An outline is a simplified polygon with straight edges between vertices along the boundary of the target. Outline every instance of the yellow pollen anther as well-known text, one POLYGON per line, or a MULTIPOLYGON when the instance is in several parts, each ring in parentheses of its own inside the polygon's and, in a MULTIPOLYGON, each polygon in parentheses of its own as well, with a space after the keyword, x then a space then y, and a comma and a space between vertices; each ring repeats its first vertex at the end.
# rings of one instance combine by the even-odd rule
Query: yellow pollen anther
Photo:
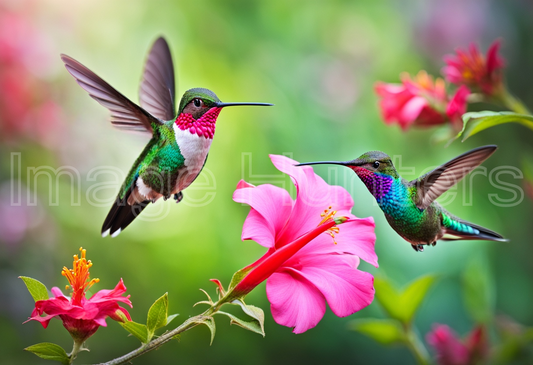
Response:
MULTIPOLYGON (((329 211, 333 208, 330 206, 326 209, 319 215, 323 218, 322 219, 318 225, 319 226, 323 224, 330 219, 334 217, 337 212, 338 211, 332 210, 334 211, 329 211)), ((338 244, 335 240, 335 234, 338 234, 340 231, 339 227, 335 226, 330 228, 329 228, 325 231, 332 237, 334 244, 338 244)))

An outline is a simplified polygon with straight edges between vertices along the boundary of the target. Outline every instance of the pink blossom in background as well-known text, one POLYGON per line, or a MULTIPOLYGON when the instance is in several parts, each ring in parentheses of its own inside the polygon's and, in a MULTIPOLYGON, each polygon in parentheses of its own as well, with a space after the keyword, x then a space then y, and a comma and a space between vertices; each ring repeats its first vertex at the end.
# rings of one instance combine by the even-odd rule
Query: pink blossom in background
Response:
POLYGON ((427 334, 426 339, 428 343, 434 348, 436 354, 436 358, 439 365, 463 365, 476 364, 485 359, 489 351, 486 331, 483 326, 476 327, 468 336, 464 341, 460 340, 454 331, 450 329, 447 325, 439 324, 435 324, 431 332, 427 334))
POLYGON ((375 91, 380 98, 379 105, 384 119, 387 124, 398 123, 402 129, 406 130, 413 125, 420 126, 431 126, 449 123, 456 124, 467 107, 467 97, 470 91, 465 87, 459 88, 455 95, 450 98, 447 94, 444 80, 440 78, 434 79, 424 71, 420 71, 413 79, 406 73, 401 75, 402 84, 389 84, 382 82, 376 83, 375 91))
POLYGON ((348 316, 369 305, 374 297, 373 276, 357 269, 360 258, 377 267, 377 256, 374 250, 375 236, 373 218, 360 219, 350 213, 354 203, 348 192, 343 187, 327 185, 310 167, 296 167, 297 162, 283 156, 271 155, 271 159, 276 168, 291 176, 297 190, 297 196, 294 201, 286 190, 267 184, 255 187, 243 181, 239 183, 233 197, 236 202, 249 204, 251 208, 243 227, 242 240, 252 239, 269 250, 266 254, 247 268, 252 270, 235 288, 236 292, 246 293, 267 278, 267 295, 275 321, 279 324, 294 328, 294 333, 301 333, 317 325, 325 313, 327 301, 333 312, 340 317, 348 316))
POLYGON ((470 46, 468 50, 457 49, 455 54, 445 56, 444 60, 447 65, 442 71, 447 81, 459 85, 466 85, 472 88, 479 90, 483 93, 490 96, 500 91, 502 84, 502 70, 504 66, 504 60, 498 53, 500 45, 500 40, 495 40, 489 48, 485 57, 481 54, 477 46, 473 42, 470 46))
POLYGON ((62 275, 66 277, 70 284, 72 291, 72 296, 67 298, 57 286, 51 289, 54 298, 37 301, 31 317, 27 320, 35 320, 39 322, 46 328, 51 319, 58 316, 62 321, 64 326, 76 342, 83 342, 95 333, 100 326, 106 326, 106 316, 122 323, 121 312, 128 320, 132 320, 127 310, 119 306, 119 301, 133 307, 128 296, 121 296, 127 291, 122 278, 113 290, 100 290, 89 299, 86 298, 86 291, 100 279, 90 279, 88 270, 92 265, 91 261, 86 259, 86 250, 80 248, 81 258, 74 254, 73 269, 63 268, 62 275), (42 318, 42 314, 48 314, 42 318))
POLYGON ((469 90, 465 85, 461 85, 452 98, 446 108, 446 114, 452 124, 457 130, 461 129, 463 125, 462 120, 462 115, 466 112, 467 108, 467 98, 470 94, 469 90))
POLYGON ((0 8, 0 138, 5 141, 12 142, 22 138, 30 138, 43 144, 54 145, 61 137, 63 117, 61 109, 52 97, 53 87, 39 76, 45 73, 54 55, 43 35, 32 23, 31 15, 24 13, 16 13, 4 10, 0 8))

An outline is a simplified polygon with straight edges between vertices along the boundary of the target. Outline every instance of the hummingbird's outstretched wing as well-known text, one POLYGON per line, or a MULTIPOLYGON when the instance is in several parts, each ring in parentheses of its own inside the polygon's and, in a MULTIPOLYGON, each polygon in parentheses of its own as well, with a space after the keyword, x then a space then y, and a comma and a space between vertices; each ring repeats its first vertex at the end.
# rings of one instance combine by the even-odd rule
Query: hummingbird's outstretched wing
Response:
POLYGON ((111 123, 116 127, 120 129, 127 130, 141 131, 153 133, 153 129, 155 125, 162 124, 162 122, 150 114, 145 110, 132 102, 89 69, 77 61, 67 55, 61 54, 61 58, 65 64, 67 70, 76 80, 81 87, 88 92, 91 97, 111 112, 111 123))
POLYGON ((163 37, 159 37, 154 43, 151 49, 146 62, 140 87, 140 105, 150 113, 160 119, 166 121, 173 119, 175 116, 175 85, 173 64, 169 47, 166 41, 163 37))
POLYGON ((410 186, 416 185, 417 191, 414 201, 416 205, 419 209, 425 209, 437 198, 458 182, 466 175, 489 157, 498 147, 494 145, 488 145, 471 150, 457 157, 415 180, 408 182, 410 186))

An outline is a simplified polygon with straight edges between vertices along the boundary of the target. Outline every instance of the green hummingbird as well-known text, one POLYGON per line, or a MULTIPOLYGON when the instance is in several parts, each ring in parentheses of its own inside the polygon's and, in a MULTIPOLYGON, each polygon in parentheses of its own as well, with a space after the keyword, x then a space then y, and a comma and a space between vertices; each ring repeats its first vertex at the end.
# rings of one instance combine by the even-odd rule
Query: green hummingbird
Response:
POLYGON ((177 114, 175 110, 175 86, 173 65, 169 47, 165 39, 160 37, 154 43, 147 58, 140 87, 140 106, 135 104, 82 64, 67 55, 60 55, 67 70, 90 96, 111 112, 111 123, 119 129, 145 132, 151 134, 151 139, 134 163, 121 187, 117 197, 103 224, 101 232, 103 237, 109 234, 114 237, 127 227, 142 211, 150 203, 154 203, 161 197, 165 200, 172 196, 178 203, 183 197, 182 191, 194 181, 205 165, 214 134, 217 118, 223 107, 242 105, 270 106, 274 104, 260 103, 223 103, 212 91, 202 88, 194 88, 185 92, 180 101, 177 114))
POLYGON ((402 237, 411 244, 414 251, 423 251, 423 245, 435 245, 437 240, 474 240, 507 241, 500 234, 452 215, 439 204, 435 200, 495 152, 498 146, 490 145, 477 148, 467 152, 451 160, 417 179, 410 181, 403 179, 396 170, 389 156, 381 151, 372 151, 365 153, 355 160, 343 162, 335 161, 329 161, 302 163, 296 166, 323 164, 333 164, 346 166, 353 170, 373 195, 391 227, 402 237))

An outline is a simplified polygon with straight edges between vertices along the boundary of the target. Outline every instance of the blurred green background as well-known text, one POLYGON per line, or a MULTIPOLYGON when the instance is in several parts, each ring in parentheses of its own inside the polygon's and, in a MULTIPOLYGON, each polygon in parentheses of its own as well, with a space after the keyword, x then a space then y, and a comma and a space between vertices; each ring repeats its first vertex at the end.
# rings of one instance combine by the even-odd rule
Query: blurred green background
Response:
MULTIPOLYGON (((404 134, 397 126, 386 126, 381 119, 373 86, 376 81, 397 82, 400 72, 417 73, 420 68, 439 76, 443 55, 476 41, 484 52, 494 38, 502 37, 508 87, 531 108, 533 104, 533 4, 529 1, 394 1, 244 1, 116 1, 2 0, 0 4, 0 355, 1 363, 47 363, 21 349, 37 342, 57 342, 70 352, 72 341, 57 319, 45 330, 36 322, 24 324, 35 304, 18 275, 34 277, 49 287, 67 284, 60 272, 82 245, 93 262, 92 275, 102 280, 93 289, 110 289, 123 277, 135 308, 129 311, 135 321, 144 322, 149 305, 168 290, 171 313, 180 313, 176 323, 202 311, 191 305, 204 298, 199 287, 214 293, 213 277, 228 283, 231 275, 263 254, 264 249, 252 241, 240 241, 241 227, 249 209, 232 201, 232 193, 239 179, 288 187, 292 184, 271 165, 268 154, 288 154, 297 160, 351 159, 368 150, 382 150, 391 155, 401 155, 404 177, 409 179, 474 147, 494 142, 501 148, 484 165, 489 171, 501 165, 522 169, 522 161, 533 159, 532 132, 517 124, 497 127, 446 148, 431 141, 434 130, 412 130, 404 134), (123 177, 146 142, 145 137, 116 131, 108 121, 108 112, 90 98, 64 69, 58 53, 66 53, 82 62, 135 102, 146 53, 158 35, 164 35, 170 44, 177 75, 178 96, 191 87, 207 87, 225 101, 254 101, 275 103, 271 108, 233 108, 222 112, 205 171, 186 192, 183 203, 157 202, 116 239, 101 239, 99 230, 123 177), (64 172, 55 182, 35 175, 41 165, 64 172), (211 199, 201 207, 192 200, 211 199)), ((439 274, 440 280, 424 302, 415 322, 423 337, 435 322, 446 323, 462 336, 474 326, 462 300, 461 277, 470 258, 487 262, 494 291, 494 314, 506 314, 523 325, 533 325, 532 202, 525 193, 503 208, 490 203, 489 194, 512 200, 517 188, 502 189, 503 183, 523 187, 523 179, 501 174, 500 188, 480 174, 473 179, 472 199, 461 182, 448 209, 461 217, 500 232, 512 241, 507 244, 484 242, 443 242, 418 254, 390 228, 365 186, 346 169, 321 167, 314 170, 330 182, 344 185, 355 198, 354 215, 375 217, 379 269, 363 263, 361 267, 377 276, 385 275, 400 286, 425 273, 439 274)), ((346 328, 351 319, 384 316, 378 302, 347 318, 336 318, 329 309, 318 326, 299 336, 273 322, 263 284, 248 297, 247 302, 264 308, 266 316, 266 338, 230 325, 225 317, 217 318, 217 335, 211 347, 207 328, 196 328, 175 341, 134 361, 140 364, 213 364, 365 363, 382 364, 414 362, 404 347, 386 348, 346 328)), ((78 363, 104 362, 138 347, 138 342, 110 319, 88 342, 91 352, 79 354, 78 363)))

